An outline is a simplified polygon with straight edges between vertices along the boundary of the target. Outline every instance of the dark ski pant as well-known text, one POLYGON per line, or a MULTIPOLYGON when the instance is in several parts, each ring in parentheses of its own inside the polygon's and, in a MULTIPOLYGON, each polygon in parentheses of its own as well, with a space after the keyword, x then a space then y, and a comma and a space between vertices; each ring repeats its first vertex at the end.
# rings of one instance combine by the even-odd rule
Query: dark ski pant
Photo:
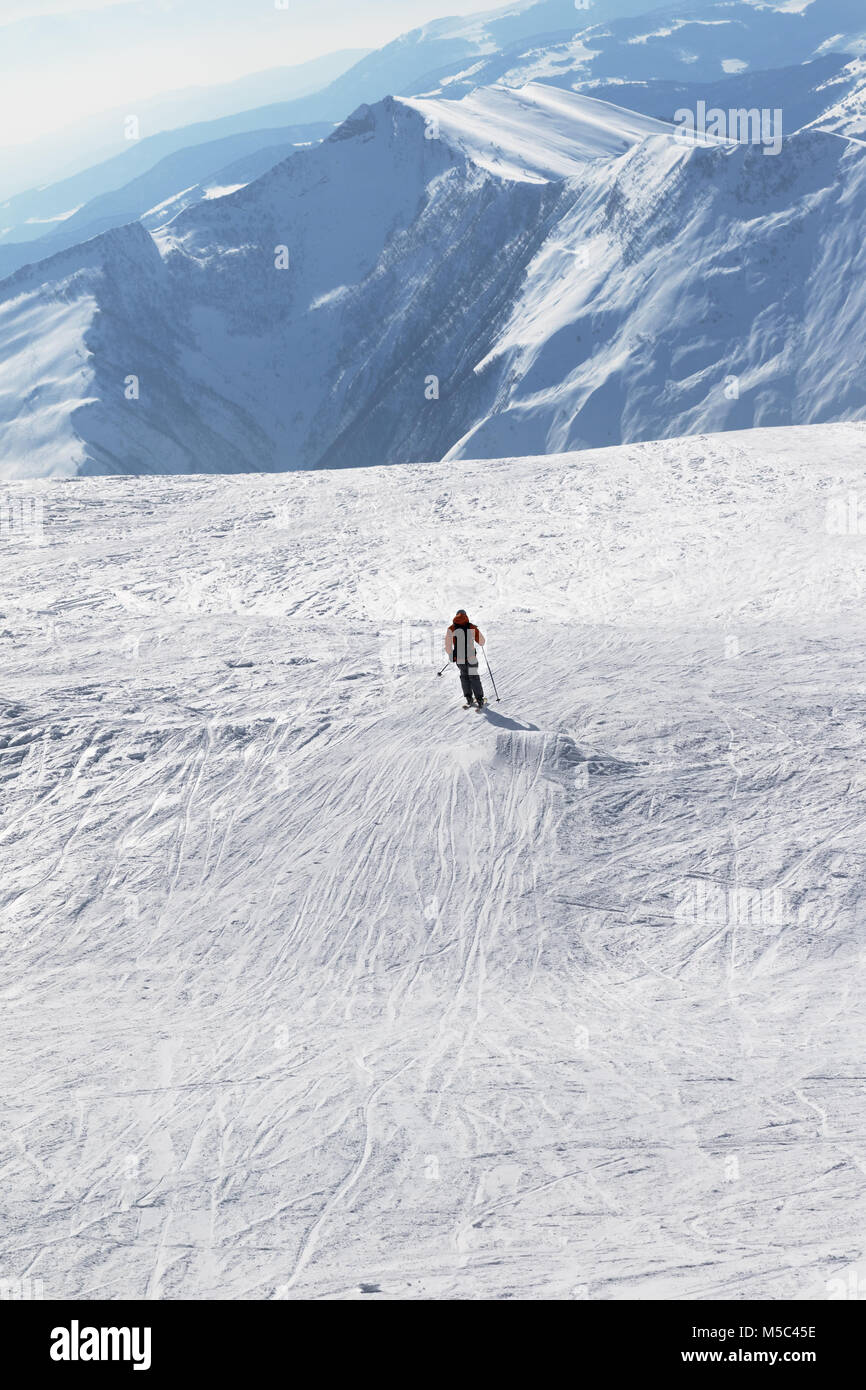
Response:
POLYGON ((471 666, 467 663, 458 663, 458 667, 463 694, 467 702, 474 699, 479 703, 484 699, 483 689, 477 665, 471 666))

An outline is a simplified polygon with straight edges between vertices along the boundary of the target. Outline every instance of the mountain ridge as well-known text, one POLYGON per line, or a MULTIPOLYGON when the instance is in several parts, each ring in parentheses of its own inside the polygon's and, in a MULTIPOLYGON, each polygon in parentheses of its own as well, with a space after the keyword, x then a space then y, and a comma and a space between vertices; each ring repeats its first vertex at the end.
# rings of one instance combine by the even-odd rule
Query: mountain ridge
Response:
MULTIPOLYGON (((583 92, 536 80, 363 103, 322 142, 295 151, 237 189, 153 208, 153 241, 98 238, 0 284, 8 388, 0 397, 2 473, 259 471, 551 452, 734 428, 861 418, 866 402, 858 361, 866 355, 863 251, 858 227, 866 213, 866 179, 860 146, 811 122, 769 147, 744 143, 691 146, 671 124, 583 92), (66 379, 50 339, 58 323, 91 373, 66 379), (53 465, 47 443, 52 418, 63 424, 53 465), (132 400, 123 391, 128 375, 141 384, 132 400)), ((857 64, 828 54, 808 73, 785 68, 806 111, 821 87, 842 120, 866 83, 857 64)), ((744 91, 742 76, 731 76, 731 93, 744 91)))

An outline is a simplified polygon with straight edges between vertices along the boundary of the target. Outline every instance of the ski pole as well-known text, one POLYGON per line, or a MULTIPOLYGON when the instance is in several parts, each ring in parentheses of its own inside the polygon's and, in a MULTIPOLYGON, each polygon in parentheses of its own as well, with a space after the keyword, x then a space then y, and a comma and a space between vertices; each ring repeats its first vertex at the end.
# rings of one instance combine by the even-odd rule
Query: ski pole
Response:
POLYGON ((496 696, 497 702, 501 702, 498 692, 492 670, 490 667, 487 657, 486 650, 482 648, 484 652, 487 667, 496 696))
POLYGON ((441 669, 441 670, 437 671, 436 675, 441 676, 446 668, 451 663, 449 659, 441 669))

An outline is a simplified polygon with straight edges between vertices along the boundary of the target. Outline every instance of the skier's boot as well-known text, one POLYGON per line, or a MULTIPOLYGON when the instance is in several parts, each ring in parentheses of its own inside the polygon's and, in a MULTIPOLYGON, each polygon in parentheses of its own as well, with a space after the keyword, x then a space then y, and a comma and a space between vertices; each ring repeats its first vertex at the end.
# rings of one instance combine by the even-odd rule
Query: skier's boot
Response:
POLYGON ((474 701, 470 699, 463 705, 463 709, 469 709, 473 707, 474 701))
POLYGON ((477 704, 477 708, 480 710, 486 707, 489 703, 488 699, 484 696, 477 704))

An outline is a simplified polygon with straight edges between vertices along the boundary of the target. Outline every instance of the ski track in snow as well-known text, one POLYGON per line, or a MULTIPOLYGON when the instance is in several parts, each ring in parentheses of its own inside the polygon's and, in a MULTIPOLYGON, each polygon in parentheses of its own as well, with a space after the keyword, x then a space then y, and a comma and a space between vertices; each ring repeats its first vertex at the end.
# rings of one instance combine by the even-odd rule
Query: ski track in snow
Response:
POLYGON ((866 538, 827 533, 826 501, 863 486, 865 430, 845 425, 703 437, 543 459, 246 477, 112 479, 10 486, 44 498, 45 545, 0 541, 9 576, 0 614, 2 1077, 0 1274, 43 1278, 46 1298, 824 1298, 827 1280, 863 1258, 864 1113, 862 908, 866 898, 863 627, 866 538), (459 603, 483 626, 502 699, 483 715, 463 711, 454 672, 436 678, 444 628, 459 603))

